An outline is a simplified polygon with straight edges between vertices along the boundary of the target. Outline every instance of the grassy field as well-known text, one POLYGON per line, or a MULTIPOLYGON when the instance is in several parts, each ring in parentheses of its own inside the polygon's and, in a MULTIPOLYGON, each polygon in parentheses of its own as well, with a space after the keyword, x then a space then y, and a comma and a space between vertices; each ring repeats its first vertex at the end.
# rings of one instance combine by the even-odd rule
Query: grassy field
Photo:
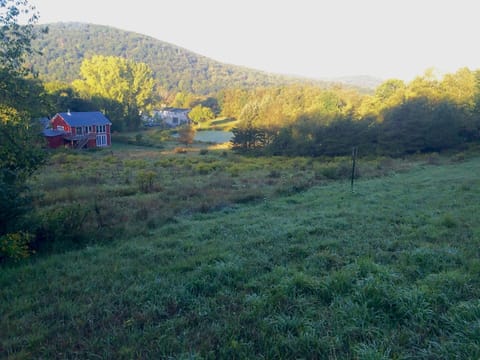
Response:
POLYGON ((181 154, 164 150, 125 146, 106 151, 87 153, 57 153, 31 186, 43 195, 36 200, 39 218, 44 219, 45 246, 50 251, 18 263, 6 263, 0 269, 0 357, 15 359, 50 358, 129 359, 136 358, 243 359, 258 358, 381 359, 478 359, 480 355, 480 226, 477 218, 480 199, 480 156, 433 156, 405 159, 360 159, 355 192, 351 192, 348 176, 350 165, 348 159, 246 158, 224 151, 191 151, 181 154))

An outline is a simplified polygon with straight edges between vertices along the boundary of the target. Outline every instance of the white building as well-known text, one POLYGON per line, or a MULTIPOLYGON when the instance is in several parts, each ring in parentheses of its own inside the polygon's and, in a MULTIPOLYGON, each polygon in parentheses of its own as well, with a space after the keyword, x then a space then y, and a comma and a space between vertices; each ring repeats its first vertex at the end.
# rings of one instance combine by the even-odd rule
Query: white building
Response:
POLYGON ((168 107, 161 108, 163 109, 153 111, 153 117, 144 119, 145 124, 149 126, 156 126, 163 125, 169 127, 175 127, 190 123, 191 119, 187 116, 191 109, 187 109, 168 107))

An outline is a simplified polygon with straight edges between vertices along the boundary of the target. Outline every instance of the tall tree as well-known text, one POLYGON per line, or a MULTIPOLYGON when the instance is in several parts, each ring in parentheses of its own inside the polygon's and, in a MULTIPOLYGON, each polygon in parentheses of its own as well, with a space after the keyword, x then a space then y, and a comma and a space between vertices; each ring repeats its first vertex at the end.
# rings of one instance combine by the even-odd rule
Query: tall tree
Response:
POLYGON ((138 128, 140 124, 140 112, 148 109, 153 97, 154 81, 151 69, 145 63, 138 63, 124 58, 109 56, 94 56, 90 59, 83 60, 80 71, 82 79, 73 81, 73 87, 83 96, 89 98, 96 99, 109 116, 109 112, 121 117, 120 119, 110 116, 113 124, 118 130, 126 129, 131 130, 138 128), (120 106, 121 114, 118 114, 118 106, 120 106), (103 102, 100 99, 108 100, 103 102))
POLYGON ((32 41, 35 37, 35 30, 34 26, 38 19, 39 15, 34 6, 29 4, 28 0, 0 0, 0 60, 1 58, 0 67, 3 71, 7 70, 16 72, 23 71, 22 67, 25 55, 35 52, 32 46, 32 41), (26 19, 26 24, 22 25, 18 22, 21 17, 26 19))
POLYGON ((215 115, 214 115, 213 111, 209 108, 201 105, 197 105, 190 111, 189 116, 193 121, 198 122, 204 122, 213 119, 215 115))
POLYGON ((5 257, 17 257, 26 256, 28 248, 26 244, 29 238, 25 229, 22 225, 22 218, 29 205, 26 183, 27 179, 40 165, 44 157, 42 152, 39 148, 38 133, 31 119, 40 105, 31 101, 40 99, 40 88, 36 80, 24 78, 28 72, 24 67, 24 56, 33 51, 31 44, 34 34, 34 25, 38 18, 38 14, 33 7, 25 0, 0 0, 0 260, 5 257), (19 25, 19 17, 27 18, 26 25, 19 25))

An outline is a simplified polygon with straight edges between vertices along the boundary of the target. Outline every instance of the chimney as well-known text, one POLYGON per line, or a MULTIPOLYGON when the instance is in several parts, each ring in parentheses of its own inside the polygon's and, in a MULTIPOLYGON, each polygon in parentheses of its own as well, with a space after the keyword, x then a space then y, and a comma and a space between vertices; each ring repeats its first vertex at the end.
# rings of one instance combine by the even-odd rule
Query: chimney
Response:
POLYGON ((70 108, 69 110, 68 108, 67 115, 70 116, 71 116, 70 108))

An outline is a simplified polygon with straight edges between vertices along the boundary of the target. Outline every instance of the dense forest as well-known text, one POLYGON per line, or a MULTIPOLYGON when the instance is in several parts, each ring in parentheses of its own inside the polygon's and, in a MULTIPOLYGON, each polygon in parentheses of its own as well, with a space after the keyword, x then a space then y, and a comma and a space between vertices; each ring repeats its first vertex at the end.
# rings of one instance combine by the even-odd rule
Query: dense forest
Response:
MULTIPOLYGON (((250 88, 262 86, 280 85, 303 82, 308 80, 263 72, 242 67, 220 63, 177 46, 147 36, 110 27, 97 25, 76 23, 56 23, 48 25, 48 32, 41 34, 31 43, 42 52, 38 54, 31 54, 29 61, 30 65, 47 81, 59 81, 69 83, 78 77, 82 61, 96 55, 124 57, 138 62, 142 62, 149 65, 159 86, 168 91, 184 91, 200 94, 211 93, 227 87, 245 87, 250 88)), ((318 85, 326 85, 321 81, 309 81, 318 85)))

